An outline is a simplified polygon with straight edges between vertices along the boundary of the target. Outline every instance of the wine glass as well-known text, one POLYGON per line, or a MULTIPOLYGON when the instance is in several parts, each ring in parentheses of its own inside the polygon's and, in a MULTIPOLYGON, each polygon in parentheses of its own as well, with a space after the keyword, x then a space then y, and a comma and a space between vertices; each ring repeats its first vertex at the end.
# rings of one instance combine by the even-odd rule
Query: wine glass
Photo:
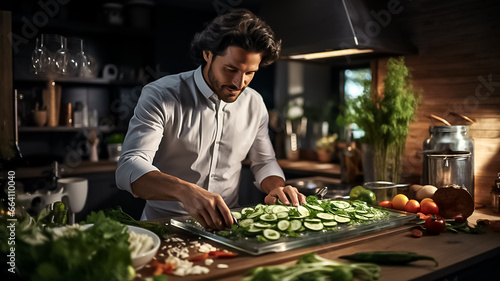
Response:
POLYGON ((47 58, 48 56, 47 62, 44 67, 45 69, 44 73, 53 78, 57 73, 57 69, 55 63, 55 56, 56 52, 60 49, 61 45, 61 36, 56 34, 42 34, 43 42, 42 44, 47 51, 47 58))
POLYGON ((84 43, 83 39, 75 38, 71 38, 67 41, 70 47, 70 51, 69 68, 71 75, 82 77, 92 77, 92 73, 91 62, 90 58, 85 54, 84 49, 84 43))
POLYGON ((47 65, 50 63, 50 58, 47 50, 44 46, 43 41, 43 35, 42 33, 40 40, 36 37, 36 45, 31 57, 31 70, 35 75, 39 75, 43 74, 46 70, 47 65))
POLYGON ((57 75, 64 76, 67 74, 68 68, 68 62, 69 60, 68 51, 66 47, 67 43, 67 39, 66 38, 61 36, 60 39, 60 47, 56 52, 54 56, 54 60, 55 68, 57 75))

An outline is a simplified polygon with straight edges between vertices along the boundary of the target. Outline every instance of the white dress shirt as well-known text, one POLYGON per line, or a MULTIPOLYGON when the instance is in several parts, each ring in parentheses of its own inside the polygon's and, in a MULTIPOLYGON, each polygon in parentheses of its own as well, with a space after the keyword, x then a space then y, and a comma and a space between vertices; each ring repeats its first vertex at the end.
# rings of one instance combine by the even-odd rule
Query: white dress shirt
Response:
MULTIPOLYGON (((161 78, 144 87, 130 122, 116 173, 116 183, 119 188, 131 192, 131 183, 146 173, 157 170, 195 184, 211 192, 220 194, 230 208, 236 207, 238 200, 238 188, 242 162, 248 155, 258 188, 266 177, 274 175, 284 178, 283 172, 277 162, 268 133, 268 113, 262 98, 256 91, 248 87, 243 91, 235 102, 229 103, 219 100, 203 78, 201 66, 195 70, 161 78)), ((186 213, 180 202, 147 200, 143 219, 152 219, 168 212, 186 213), (149 213, 154 215, 144 216, 149 213)), ((169 186, 159 186, 156 188, 169 188, 169 186)))

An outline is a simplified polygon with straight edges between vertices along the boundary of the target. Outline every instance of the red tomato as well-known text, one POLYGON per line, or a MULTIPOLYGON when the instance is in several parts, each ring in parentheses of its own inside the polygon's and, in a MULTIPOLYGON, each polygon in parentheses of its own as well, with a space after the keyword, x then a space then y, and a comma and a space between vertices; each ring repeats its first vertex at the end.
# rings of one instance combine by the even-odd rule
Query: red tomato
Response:
POLYGON ((432 234, 439 234, 446 231, 446 225, 445 221, 441 218, 438 218, 430 217, 428 218, 427 218, 424 225, 427 231, 432 234))
POLYGON ((383 201, 379 203, 379 207, 380 206, 388 208, 393 208, 393 206, 392 201, 391 201, 385 200, 387 201, 383 201))
POLYGON ((416 213, 420 211, 421 207, 420 208, 420 203, 416 200, 412 199, 410 200, 409 200, 405 206, 405 211, 410 212, 416 213))
POLYGON ((424 201, 421 205, 420 211, 425 214, 439 214, 439 209, 436 203, 435 202, 427 201, 425 203, 424 201))

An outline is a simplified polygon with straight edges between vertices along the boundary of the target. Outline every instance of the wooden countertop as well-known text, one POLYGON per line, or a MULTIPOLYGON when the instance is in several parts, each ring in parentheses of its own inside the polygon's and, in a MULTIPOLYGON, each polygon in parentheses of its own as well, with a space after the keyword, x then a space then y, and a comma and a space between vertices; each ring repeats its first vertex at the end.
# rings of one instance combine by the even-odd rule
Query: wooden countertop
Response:
MULTIPOLYGON (((377 232, 334 243, 276 253, 254 256, 239 251, 239 257, 232 259, 215 259, 215 263, 209 266, 210 273, 203 275, 191 275, 183 277, 172 275, 168 276, 169 281, 184 280, 220 280, 225 281, 240 280, 249 270, 258 266, 264 266, 280 264, 292 265, 300 255, 313 252, 329 259, 346 262, 338 257, 364 251, 409 251, 434 257, 440 263, 437 267, 429 261, 419 261, 407 266, 381 266, 382 270, 379 280, 432 280, 454 277, 448 280, 476 280, 464 278, 459 272, 467 267, 479 265, 487 260, 500 258, 500 233, 489 230, 485 234, 445 233, 436 236, 425 235, 421 238, 412 237, 409 230, 412 226, 407 225, 377 232), (227 264, 229 268, 216 268, 219 263, 227 264)), ((178 237, 182 237, 188 246, 190 241, 206 242, 221 249, 238 252, 230 248, 181 230, 176 230, 178 237)), ((483 210, 476 210, 474 214, 469 218, 469 222, 473 223, 480 218, 500 220, 499 214, 489 214, 483 210)), ((138 272, 145 278, 151 274, 151 268, 144 268, 138 272)), ((164 261, 166 249, 161 248, 157 255, 158 260, 164 261)), ((173 243, 164 242, 162 246, 166 248, 173 243)), ((142 280, 140 277, 135 280, 142 280)))

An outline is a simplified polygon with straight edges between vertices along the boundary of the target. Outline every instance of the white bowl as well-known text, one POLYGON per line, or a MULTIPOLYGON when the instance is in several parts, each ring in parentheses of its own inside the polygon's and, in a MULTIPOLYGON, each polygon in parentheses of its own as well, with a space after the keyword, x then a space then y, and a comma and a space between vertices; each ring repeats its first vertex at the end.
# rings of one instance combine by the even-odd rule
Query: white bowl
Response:
POLYGON ((158 250, 160 246, 160 238, 154 233, 146 229, 138 227, 128 225, 129 230, 130 232, 134 232, 138 234, 145 234, 149 236, 153 239, 153 248, 150 250, 132 258, 132 265, 135 269, 139 269, 141 268, 149 262, 154 257, 158 250))
MULTIPOLYGON (((154 257, 158 250, 161 242, 159 237, 154 233, 146 229, 134 226, 127 225, 129 232, 134 232, 137 234, 145 234, 149 236, 153 239, 153 248, 148 251, 133 257, 131 257, 132 261, 132 265, 136 270, 140 269, 150 261, 154 257)), ((52 228, 52 232, 59 236, 63 235, 65 231, 69 228, 65 226, 61 227, 52 228)), ((84 230, 93 225, 94 224, 87 224, 79 227, 79 229, 84 230)))

